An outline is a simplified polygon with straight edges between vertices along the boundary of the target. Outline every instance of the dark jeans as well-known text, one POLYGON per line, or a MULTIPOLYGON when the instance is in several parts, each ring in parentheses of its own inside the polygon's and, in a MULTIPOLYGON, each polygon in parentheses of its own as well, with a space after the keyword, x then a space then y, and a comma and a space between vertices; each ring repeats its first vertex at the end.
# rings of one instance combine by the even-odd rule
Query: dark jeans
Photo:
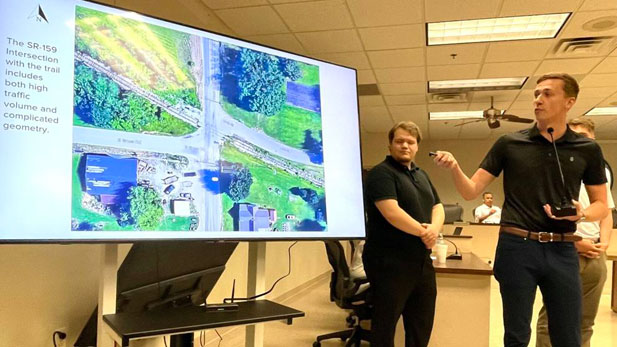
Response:
POLYGON ((365 249, 363 257, 365 271, 370 282, 372 291, 373 313, 371 323, 371 346, 393 347, 396 325, 400 316, 402 315, 405 329, 405 347, 423 347, 427 346, 431 334, 435 312, 436 286, 435 273, 430 256, 423 259, 410 259, 365 249))
POLYGON ((542 243, 501 232, 497 246, 494 270, 494 274, 500 285, 503 307, 503 316, 505 332, 504 339, 504 346, 511 347, 528 346, 531 332, 530 326, 537 285, 541 290, 548 317, 548 323, 551 342, 554 347, 581 347, 581 288, 578 256, 573 243, 569 242, 542 243))

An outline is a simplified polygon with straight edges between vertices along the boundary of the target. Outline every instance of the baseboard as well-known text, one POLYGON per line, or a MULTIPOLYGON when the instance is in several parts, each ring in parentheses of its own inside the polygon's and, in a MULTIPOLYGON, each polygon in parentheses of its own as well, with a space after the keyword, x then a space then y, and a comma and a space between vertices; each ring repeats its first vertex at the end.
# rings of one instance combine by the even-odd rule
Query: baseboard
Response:
POLYGON ((292 289, 291 289, 275 298, 271 300, 278 303, 284 304, 289 301, 298 296, 302 295, 307 291, 312 290, 313 288, 330 280, 332 271, 327 271, 318 276, 299 285, 292 289))

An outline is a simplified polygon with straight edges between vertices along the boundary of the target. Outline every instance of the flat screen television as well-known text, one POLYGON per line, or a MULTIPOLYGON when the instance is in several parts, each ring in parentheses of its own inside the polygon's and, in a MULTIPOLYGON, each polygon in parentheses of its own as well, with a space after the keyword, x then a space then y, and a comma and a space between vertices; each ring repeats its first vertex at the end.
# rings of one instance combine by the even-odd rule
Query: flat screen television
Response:
POLYGON ((70 0, 1 1, 0 61, 3 83, 0 123, 0 184, 3 200, 0 206, 0 243, 21 242, 115 242, 164 239, 239 240, 354 238, 365 236, 362 190, 356 70, 198 29, 90 2, 70 0))

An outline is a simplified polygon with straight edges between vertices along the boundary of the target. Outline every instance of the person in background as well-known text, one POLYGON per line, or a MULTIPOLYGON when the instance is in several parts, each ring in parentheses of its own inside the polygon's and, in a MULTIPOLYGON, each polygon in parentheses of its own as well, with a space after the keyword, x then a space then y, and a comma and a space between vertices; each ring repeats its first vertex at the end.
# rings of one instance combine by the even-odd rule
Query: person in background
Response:
POLYGON ((484 192, 482 196, 483 198, 483 204, 479 206, 474 209, 474 217, 476 223, 493 224, 499 224, 501 217, 501 209, 497 206, 493 204, 493 194, 490 192, 484 192))
MULTIPOLYGON (((607 278, 606 253, 610 240, 613 222, 612 214, 608 213, 606 217, 598 222, 582 222, 577 224, 576 234, 580 235, 583 239, 574 243, 579 255, 579 272, 582 285, 582 319, 581 323, 582 347, 589 347, 595 321, 604 284, 607 278)), ((548 347, 552 346, 549 339, 548 322, 546 309, 543 305, 540 311, 537 323, 536 336, 536 347, 548 347)), ((573 131, 591 139, 595 139, 595 126, 594 121, 586 117, 582 117, 569 120, 568 125, 573 131)), ((610 170, 606 167, 606 174, 609 181, 606 185, 607 197, 607 204, 610 210, 615 208, 614 202, 611 195, 610 187, 612 180, 610 176, 610 170)), ((589 206, 589 197, 585 189, 581 187, 578 201, 581 203, 582 208, 589 206)))
POLYGON ((435 272, 430 254, 444 221, 444 209, 439 197, 426 172, 416 166, 414 162, 422 134, 414 122, 399 122, 388 133, 390 155, 381 163, 371 169, 367 176, 365 194, 368 217, 368 232, 363 255, 364 268, 372 291, 373 313, 371 321, 371 347, 394 347, 395 327, 402 314, 405 331, 405 347, 427 347, 432 330, 435 312, 436 288, 435 272))
POLYGON ((550 339, 554 347, 581 347, 581 287, 578 256, 574 243, 582 238, 575 234, 577 221, 593 221, 603 219, 607 213, 604 163, 601 149, 596 142, 572 131, 567 125, 567 112, 574 106, 579 91, 578 82, 571 76, 563 72, 542 75, 536 82, 533 103, 536 123, 530 128, 501 136, 489 151, 472 177, 467 176, 451 153, 439 150, 434 158, 435 164, 449 170, 458 192, 467 200, 475 199, 503 171, 504 202, 499 237, 495 255, 494 275, 499 283, 503 307, 504 347, 527 347, 531 336, 531 321, 537 288, 541 289, 548 316, 550 339), (578 201, 562 201, 578 197, 582 181, 590 199, 590 205, 584 209, 578 201), (575 210, 573 215, 557 217, 553 206, 561 206, 562 202, 571 203, 575 210))

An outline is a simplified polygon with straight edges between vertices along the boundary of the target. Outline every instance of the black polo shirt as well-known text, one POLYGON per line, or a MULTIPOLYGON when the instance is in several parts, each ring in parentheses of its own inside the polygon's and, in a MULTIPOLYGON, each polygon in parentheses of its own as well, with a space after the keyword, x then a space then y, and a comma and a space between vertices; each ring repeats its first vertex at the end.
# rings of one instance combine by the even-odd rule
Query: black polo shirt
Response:
POLYGON ((606 183, 604 164, 601 150, 596 142, 574 132, 568 127, 564 135, 555 141, 565 181, 565 192, 562 182, 552 143, 541 135, 535 123, 531 128, 505 135, 498 139, 479 166, 496 177, 503 171, 504 175, 503 181, 505 197, 501 219, 501 225, 512 225, 533 231, 570 232, 577 230, 575 222, 553 220, 547 216, 543 209, 544 204, 559 204, 565 194, 568 200, 578 199, 581 181, 587 185, 596 185, 606 183))
POLYGON ((366 180, 366 192, 368 224, 367 242, 365 248, 374 250, 378 249, 382 251, 414 258, 423 258, 430 254, 419 237, 407 233, 396 228, 387 221, 375 206, 375 202, 382 200, 391 199, 397 200, 399 206, 417 221, 421 223, 431 223, 433 206, 441 202, 427 174, 413 163, 410 170, 388 155, 384 161, 369 171, 366 180))

